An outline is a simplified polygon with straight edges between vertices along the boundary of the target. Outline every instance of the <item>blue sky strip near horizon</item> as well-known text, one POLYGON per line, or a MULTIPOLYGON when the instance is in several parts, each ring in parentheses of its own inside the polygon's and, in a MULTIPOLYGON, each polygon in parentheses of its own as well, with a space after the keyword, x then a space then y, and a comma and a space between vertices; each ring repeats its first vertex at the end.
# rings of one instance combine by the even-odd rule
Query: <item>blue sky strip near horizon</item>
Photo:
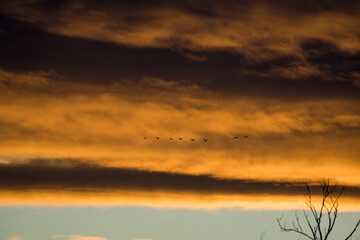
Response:
MULTIPOLYGON (((106 208, 84 207, 61 207, 57 208, 41 207, 25 207, 7 208, 1 207, 0 212, 0 240, 6 240, 17 235, 25 240, 50 240, 52 235, 62 235, 64 239, 70 239, 69 235, 76 235, 102 237, 108 240, 116 240, 151 239, 156 240, 207 239, 211 240, 222 239, 234 240, 239 239, 259 239, 260 234, 265 231, 265 239, 276 239, 280 240, 291 239, 297 239, 298 235, 291 233, 281 233, 276 222, 276 218, 284 214, 284 218, 288 219, 289 225, 294 217, 294 211, 247 211, 236 209, 223 209, 212 211, 177 209, 160 209, 145 207, 116 207, 106 208)), ((334 234, 330 239, 340 239, 348 234, 360 214, 348 212, 339 214, 337 223, 334 229, 334 234)))

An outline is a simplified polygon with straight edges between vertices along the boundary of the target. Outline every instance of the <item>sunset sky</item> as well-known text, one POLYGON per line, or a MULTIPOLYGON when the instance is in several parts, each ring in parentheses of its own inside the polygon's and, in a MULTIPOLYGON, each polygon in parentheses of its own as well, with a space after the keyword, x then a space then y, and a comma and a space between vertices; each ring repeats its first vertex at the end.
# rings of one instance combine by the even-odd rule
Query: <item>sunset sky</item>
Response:
POLYGON ((259 239, 261 232, 266 232, 264 240, 298 239, 297 234, 281 233, 275 219, 283 214, 291 222, 294 210, 306 209, 304 197, 306 183, 317 189, 325 178, 346 188, 340 200, 340 215, 333 240, 345 236, 360 217, 360 1, 266 0, 186 1, 98 0, 5 0, 0 2, 0 240, 212 240, 259 239))

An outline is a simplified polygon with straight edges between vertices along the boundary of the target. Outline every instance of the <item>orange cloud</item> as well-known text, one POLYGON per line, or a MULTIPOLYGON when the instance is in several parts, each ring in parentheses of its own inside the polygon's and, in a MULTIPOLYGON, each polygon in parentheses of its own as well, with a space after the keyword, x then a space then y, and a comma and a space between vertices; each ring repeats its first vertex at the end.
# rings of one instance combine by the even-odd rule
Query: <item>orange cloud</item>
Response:
MULTIPOLYGON (((358 174, 359 138, 359 103, 354 100, 320 100, 285 102, 273 99, 237 97, 230 99, 223 95, 205 90, 196 85, 149 77, 145 77, 135 82, 124 80, 108 86, 62 82, 55 73, 14 73, 0 70, 0 160, 1 164, 31 163, 32 159, 43 159, 51 164, 50 159, 78 159, 104 167, 134 169, 140 171, 198 175, 204 174, 214 178, 265 181, 289 182, 317 181, 328 177, 341 184, 359 187, 360 179, 358 174), (203 142, 201 138, 209 138, 208 142, 203 142), (239 136, 240 140, 234 140, 233 136, 239 136)), ((200 208, 239 207, 250 209, 272 209, 303 206, 302 196, 260 194, 255 197, 250 194, 202 194, 175 190, 127 191, 119 189, 114 192, 83 192, 79 189, 70 191, 63 189, 55 192, 32 188, 25 190, 24 186, 18 186, 24 191, 14 191, 2 186, 0 205, 101 205, 106 206, 123 205, 200 208)), ((358 198, 344 198, 344 209, 358 209, 358 198)))
POLYGON ((21 240, 25 239, 21 236, 15 236, 13 237, 12 237, 9 239, 7 240, 21 240))
POLYGON ((68 240, 106 240, 106 238, 100 237, 89 236, 85 236, 78 234, 74 234, 70 235, 54 235, 50 237, 54 239, 60 238, 68 240))
POLYGON ((2 138, 0 140, 0 162, 11 162, 37 158, 61 158, 84 159, 108 166, 125 167, 154 171, 196 174, 208 174, 223 178, 236 178, 278 180, 283 179, 311 179, 332 178, 343 183, 352 184, 360 184, 360 179, 357 173, 359 150, 359 103, 354 100, 319 100, 288 102, 258 98, 230 98, 207 91, 195 85, 147 77, 136 82, 123 82, 107 86, 100 86, 68 83, 55 80, 44 73, 26 73, 12 73, 1 71, 3 77, 1 81, 11 83, 0 86, 0 126, 2 138), (239 141, 234 141, 233 136, 241 136, 239 141), (22 79, 31 79, 31 84, 23 81, 22 79), (208 142, 203 142, 201 138, 209 138, 208 142), (161 137, 158 141, 155 136, 161 137), (171 137, 176 139, 170 142, 171 137), (245 135, 251 136, 245 139, 245 135))
MULTIPOLYGON (((303 195, 290 196, 288 195, 266 195, 262 194, 252 195, 241 194, 235 195, 230 195, 214 194, 210 195, 204 194, 179 193, 161 192, 157 191, 149 192, 120 191, 114 192, 90 192, 58 191, 54 192, 48 191, 25 191, 21 192, 5 191, 1 190, 0 206, 22 206, 26 205, 37 206, 51 206, 55 207, 68 206, 95 206, 102 207, 125 206, 148 206, 158 208, 168 208, 172 209, 177 208, 200 209, 207 210, 216 210, 222 208, 240 208, 246 210, 279 210, 306 209, 303 195)), ((348 197, 341 197, 339 211, 360 211, 360 203, 358 198, 348 197)), ((320 202, 319 198, 315 197, 313 202, 320 202)))

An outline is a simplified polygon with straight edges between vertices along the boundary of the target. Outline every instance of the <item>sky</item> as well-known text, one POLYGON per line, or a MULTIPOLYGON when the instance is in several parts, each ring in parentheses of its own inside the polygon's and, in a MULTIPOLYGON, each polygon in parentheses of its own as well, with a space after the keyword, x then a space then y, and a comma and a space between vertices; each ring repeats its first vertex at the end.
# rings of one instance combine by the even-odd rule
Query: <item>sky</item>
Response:
POLYGON ((306 208, 304 197, 306 183, 310 185, 316 200, 321 197, 318 190, 325 178, 345 188, 340 203, 339 225, 334 240, 346 235, 360 216, 360 34, 360 1, 311 0, 193 1, 93 0, 54 1, 46 0, 3 0, 0 6, 0 240, 109 240, 246 239, 259 239, 260 233, 265 232, 264 240, 297 238, 297 236, 281 232, 275 220, 284 213, 290 223, 294 211, 306 208))

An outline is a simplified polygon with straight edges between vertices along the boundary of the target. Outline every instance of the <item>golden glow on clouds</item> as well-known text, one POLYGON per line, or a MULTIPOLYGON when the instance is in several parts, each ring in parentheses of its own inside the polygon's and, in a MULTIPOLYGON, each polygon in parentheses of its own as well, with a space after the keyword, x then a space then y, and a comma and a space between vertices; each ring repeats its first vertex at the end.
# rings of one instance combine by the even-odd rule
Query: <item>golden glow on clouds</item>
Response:
POLYGON ((55 73, 13 73, 0 71, 1 78, 0 125, 2 137, 0 147, 1 161, 20 161, 36 158, 70 158, 90 160, 108 166, 127 167, 153 171, 160 171, 193 174, 208 174, 218 177, 275 180, 290 179, 294 180, 332 178, 341 183, 360 184, 360 179, 358 173, 359 137, 356 133, 360 124, 359 103, 351 100, 303 101, 287 102, 258 98, 228 98, 202 89, 198 86, 145 77, 136 83, 124 81, 108 86, 82 85, 53 80, 55 73), (248 139, 232 140, 234 135, 239 136, 250 135, 248 139), (209 138, 207 144, 200 140, 204 137, 209 138), (169 141, 168 137, 174 137, 175 141, 169 141), (176 139, 183 136, 182 142, 176 139), (191 143, 190 138, 198 140, 191 143), (162 137, 156 141, 155 136, 162 137))
MULTIPOLYGON (((1 191, 0 206, 19 206, 23 205, 46 206, 54 206, 58 207, 65 206, 98 206, 102 207, 123 206, 149 206, 157 208, 181 208, 196 209, 215 210, 221 208, 239 208, 247 210, 262 210, 266 209, 273 210, 279 210, 302 209, 306 207, 303 195, 296 195, 292 196, 286 195, 266 195, 262 194, 252 195, 246 195, 206 194, 195 194, 180 192, 165 192, 159 191, 145 192, 127 191, 105 192, 99 192, 51 191, 1 191)), ((360 211, 360 202, 359 198, 341 197, 340 206, 341 211, 360 211)), ((318 197, 313 198, 314 203, 321 202, 318 197)))

